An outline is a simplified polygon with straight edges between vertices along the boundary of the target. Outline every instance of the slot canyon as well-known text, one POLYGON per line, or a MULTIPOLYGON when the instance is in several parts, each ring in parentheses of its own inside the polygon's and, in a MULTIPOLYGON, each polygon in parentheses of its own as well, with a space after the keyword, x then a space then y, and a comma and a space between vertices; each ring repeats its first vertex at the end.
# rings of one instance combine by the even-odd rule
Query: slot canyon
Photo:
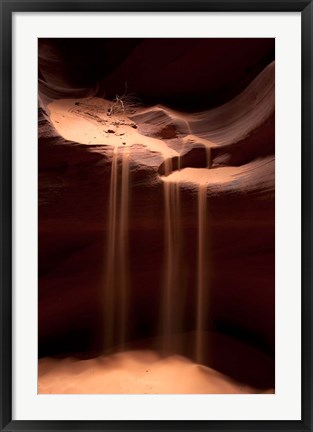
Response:
POLYGON ((39 393, 161 394, 216 393, 275 393, 275 39, 124 39, 38 39, 38 317, 39 393))

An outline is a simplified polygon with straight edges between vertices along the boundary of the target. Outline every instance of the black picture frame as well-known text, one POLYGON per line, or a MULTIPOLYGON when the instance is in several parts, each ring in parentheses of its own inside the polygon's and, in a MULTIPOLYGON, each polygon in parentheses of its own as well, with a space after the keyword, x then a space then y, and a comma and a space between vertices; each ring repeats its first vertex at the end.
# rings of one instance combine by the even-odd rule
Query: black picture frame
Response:
POLYGON ((1 22, 1 142, 0 150, 1 172, 1 262, 0 272, 1 278, 1 384, 0 389, 1 411, 1 431, 16 431, 20 430, 35 431, 62 431, 139 430, 167 431, 172 430, 189 431, 193 430, 224 431, 242 430, 257 431, 313 431, 312 418, 313 399, 312 394, 313 387, 312 374, 312 284, 311 268, 312 260, 312 147, 313 101, 313 0, 195 0, 161 0, 157 1, 139 0, 92 0, 64 1, 22 0, 18 1, 0 0, 1 22), (103 11, 126 12, 130 11, 141 12, 164 12, 177 11, 186 12, 207 11, 230 12, 301 12, 302 40, 302 142, 301 146, 302 158, 301 180, 302 216, 302 313, 301 317, 302 335, 302 419, 298 421, 80 421, 12 421, 12 13, 17 12, 75 12, 103 11))

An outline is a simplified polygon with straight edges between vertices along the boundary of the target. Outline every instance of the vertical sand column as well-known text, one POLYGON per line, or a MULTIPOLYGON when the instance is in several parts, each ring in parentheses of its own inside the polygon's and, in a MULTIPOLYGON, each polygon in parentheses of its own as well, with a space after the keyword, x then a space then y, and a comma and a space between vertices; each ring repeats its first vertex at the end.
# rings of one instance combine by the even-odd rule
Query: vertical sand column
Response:
POLYGON ((207 284, 208 280, 208 258, 207 247, 208 249, 207 240, 207 185, 200 184, 198 187, 198 252, 197 275, 197 285, 196 318, 196 340, 195 355, 197 363, 204 363, 207 350, 205 334, 206 326, 208 316, 208 288, 207 284))
MULTIPOLYGON (((209 308, 208 300, 209 302, 209 288, 208 284, 209 280, 208 275, 209 259, 208 248, 208 232, 207 219, 208 215, 207 206, 207 184, 199 184, 198 189, 198 252, 197 275, 196 327, 196 337, 195 358, 198 363, 205 363, 208 352, 208 341, 206 336, 209 308)), ((207 168, 211 168, 212 161, 211 154, 211 148, 206 147, 206 162, 207 168)))
POLYGON ((211 149, 210 147, 206 147, 206 160, 207 168, 211 168, 212 162, 211 149))
POLYGON ((124 147, 122 155, 122 170, 121 187, 120 218, 118 244, 118 259, 116 272, 119 276, 119 298, 118 323, 119 331, 118 340, 121 348, 123 348, 127 334, 126 330, 127 328, 128 313, 129 267, 129 257, 128 253, 129 247, 129 240, 128 236, 129 230, 129 161, 130 151, 129 147, 124 147))

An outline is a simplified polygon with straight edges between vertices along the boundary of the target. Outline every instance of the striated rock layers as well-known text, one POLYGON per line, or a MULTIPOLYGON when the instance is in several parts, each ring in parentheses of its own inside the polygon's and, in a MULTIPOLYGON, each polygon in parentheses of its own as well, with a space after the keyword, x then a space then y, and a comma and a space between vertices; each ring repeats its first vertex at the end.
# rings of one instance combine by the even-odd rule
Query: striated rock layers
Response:
MULTIPOLYGON (((68 86, 68 92, 60 95, 61 84, 53 93, 50 74, 40 85, 39 132, 39 356, 74 353, 89 357, 101 352, 103 344, 105 306, 103 300, 109 230, 108 219, 112 154, 117 149, 117 167, 121 168, 123 151, 129 151, 128 265, 130 293, 128 303, 127 344, 159 338, 166 245, 164 191, 164 183, 179 185, 181 245, 178 266, 179 301, 182 306, 181 332, 187 335, 195 330, 196 314, 195 290, 197 277, 197 193, 199 185, 207 185, 207 241, 210 249, 207 257, 209 304, 209 316, 205 330, 212 335, 214 348, 207 365, 242 382, 258 387, 269 388, 274 386, 275 226, 275 160, 274 65, 273 61, 255 75, 252 81, 226 102, 214 108, 186 113, 160 104, 140 107, 134 112, 107 116, 110 100, 77 92, 68 86), (240 349, 232 351, 230 342, 223 344, 214 336, 219 334, 245 343, 252 348, 243 360, 240 349), (254 350, 259 351, 266 360, 258 360, 254 350), (233 354, 234 362, 224 361, 233 354)), ((127 67, 131 71, 138 55, 147 48, 138 42, 126 59, 102 81, 107 84, 120 76, 127 67)), ((165 86, 161 93, 170 95, 171 91, 165 86)), ((186 343, 184 354, 192 357, 186 343)), ((142 97, 147 89, 138 85, 142 97)), ((170 63, 163 73, 172 73, 170 63)), ((180 99, 167 97, 177 104, 180 99)), ((157 96, 149 94, 150 101, 157 96)), ((45 74, 49 63, 47 59, 45 74)))

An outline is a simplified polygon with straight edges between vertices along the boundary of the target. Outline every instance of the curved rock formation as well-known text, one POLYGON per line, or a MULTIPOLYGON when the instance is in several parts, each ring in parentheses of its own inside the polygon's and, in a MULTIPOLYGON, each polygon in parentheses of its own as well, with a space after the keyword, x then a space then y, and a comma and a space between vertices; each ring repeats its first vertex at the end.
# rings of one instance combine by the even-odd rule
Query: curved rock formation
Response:
MULTIPOLYGON (((103 345, 105 306, 103 302, 105 279, 106 246, 109 236, 108 214, 112 153, 117 152, 117 169, 121 170, 123 153, 129 151, 129 251, 130 285, 127 338, 128 345, 160 337, 160 317, 162 313, 162 289, 164 278, 166 237, 164 196, 165 184, 178 185, 180 201, 180 218, 181 240, 179 265, 180 303, 183 316, 180 329, 184 335, 194 331, 196 322, 197 236, 198 188, 204 184, 207 190, 207 240, 209 248, 206 264, 208 271, 209 308, 205 331, 212 350, 207 361, 208 365, 238 381, 254 387, 266 389, 274 387, 275 305, 275 181, 274 62, 270 63, 261 71, 268 47, 266 43, 255 50, 255 57, 263 58, 253 70, 254 80, 241 79, 247 86, 230 100, 217 107, 187 114, 162 104, 138 108, 135 113, 122 112, 108 116, 111 100, 86 95, 91 86, 76 91, 62 80, 52 85, 54 74, 50 73, 52 53, 44 60, 41 54, 42 82, 40 86, 39 133, 39 355, 77 353, 88 358, 102 351, 103 345), (231 339, 247 347, 231 350, 231 339), (237 354, 238 364, 227 361, 232 352, 237 354)), ((164 53, 162 74, 157 84, 142 80, 135 67, 138 57, 145 57, 148 43, 136 42, 129 48, 131 54, 124 59, 114 60, 115 69, 107 74, 98 87, 113 88, 124 79, 125 71, 129 73, 129 86, 149 102, 160 96, 160 101, 171 100, 173 106, 179 102, 180 79, 172 92, 165 80, 192 55, 192 44, 178 52, 173 67, 164 53)), ((201 88, 206 96, 212 92, 213 78, 217 80, 216 89, 227 87, 225 81, 230 71, 222 75, 218 66, 208 81, 208 87, 203 89, 203 82, 193 81, 185 100, 192 96, 196 99, 201 88)), ((252 59, 243 52, 237 63, 232 57, 222 61, 233 65, 234 81, 252 59)), ((188 337, 181 345, 181 354, 194 358, 188 337)), ((231 90, 223 94, 234 94, 235 85, 228 81, 231 90)), ((146 342, 149 350, 155 342, 146 342)), ((218 44, 216 49, 227 49, 218 44)))

